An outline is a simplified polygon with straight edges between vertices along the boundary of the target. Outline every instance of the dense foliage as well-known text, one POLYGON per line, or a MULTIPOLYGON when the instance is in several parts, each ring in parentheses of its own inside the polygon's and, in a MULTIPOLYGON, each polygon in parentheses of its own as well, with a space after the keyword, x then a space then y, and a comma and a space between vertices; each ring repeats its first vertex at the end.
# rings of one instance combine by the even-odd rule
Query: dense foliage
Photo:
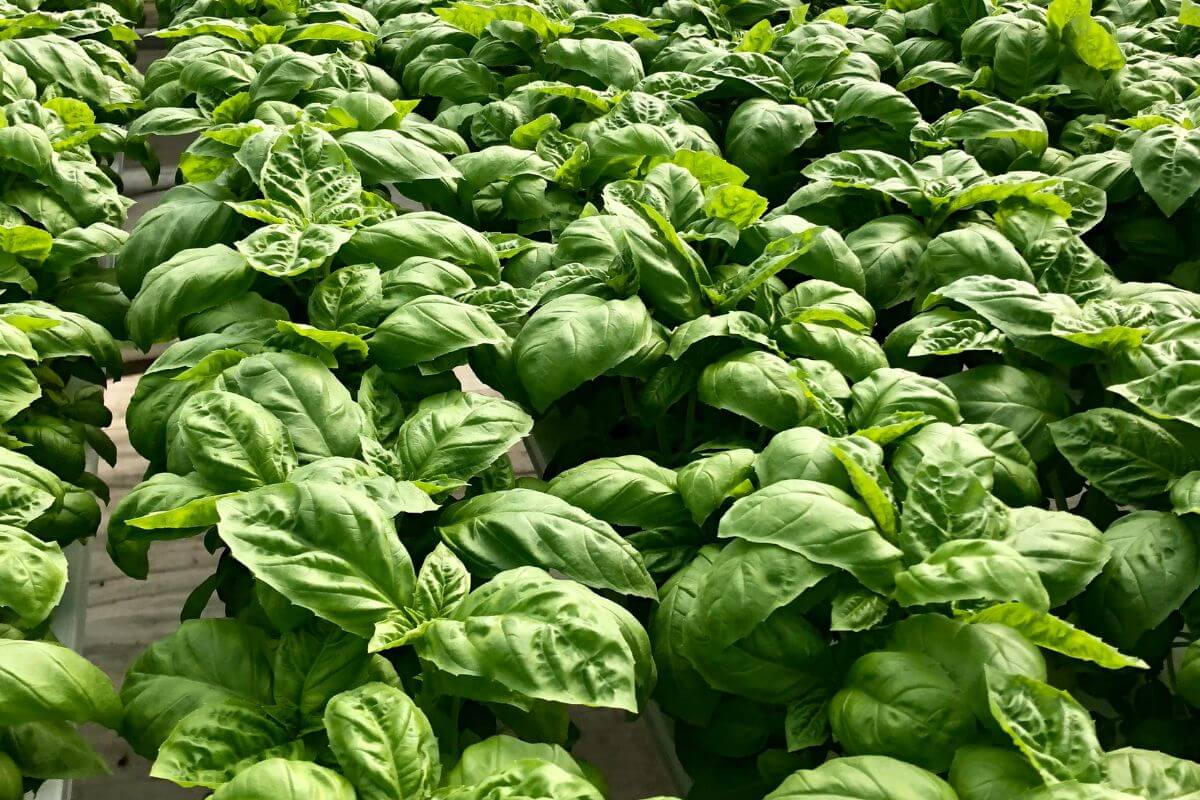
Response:
MULTIPOLYGON (((1193 98, 1200 86, 1200 11, 1172 2, 921 0, 813 8, 781 2, 369 0, 365 3, 187 0, 159 4, 160 36, 175 45, 140 78, 125 67, 129 37, 111 9, 11 11, 14 36, 0 35, 5 92, 6 135, 29 156, 4 160, 12 216, 6 269, 19 299, 0 314, 29 344, 3 357, 27 387, 3 428, 27 463, 63 482, 59 509, 19 500, 12 552, 54 575, 62 556, 38 538, 73 541, 96 525, 83 445, 105 452, 99 369, 120 366, 106 329, 143 347, 173 341, 141 378, 127 418, 131 442, 152 464, 147 478, 113 509, 107 549, 126 574, 146 578, 154 541, 203 536, 215 571, 187 600, 180 629, 136 659, 117 698, 27 692, 22 682, 47 679, 42 658, 85 670, 39 639, 54 593, 9 597, 21 664, 10 731, 89 720, 115 725, 162 779, 213 789, 215 798, 602 798, 604 780, 570 755, 573 705, 667 713, 693 798, 1166 800, 1200 793, 1200 536, 1199 273, 1192 259, 1200 153, 1193 98), (103 168, 119 152, 154 166, 148 139, 193 134, 172 188, 121 245, 124 207, 103 168), (27 53, 49 44, 82 58, 40 83, 27 53), (516 478, 508 452, 524 441, 544 468, 542 478, 516 478), (459 376, 468 367, 500 396, 462 392, 459 376), (95 260, 118 249, 114 282, 95 260), (216 594, 228 619, 200 618, 216 594)), ((24 745, 0 744, 28 779, 44 778, 16 756, 41 752, 32 732, 24 745)))
POLYGON ((67 589, 68 564, 62 548, 96 533, 107 489, 91 470, 95 454, 112 461, 116 448, 102 431, 112 420, 102 398, 105 381, 119 373, 127 300, 116 285, 111 258, 127 237, 122 228, 129 202, 119 194, 114 167, 125 154, 154 167, 145 144, 130 140, 122 126, 139 106, 141 77, 132 66, 135 10, 95 2, 0 5, 0 608, 0 797, 12 800, 49 778, 98 776, 109 770, 76 729, 76 723, 93 722, 117 728, 122 707, 112 684, 101 671, 57 642, 52 615, 67 589))

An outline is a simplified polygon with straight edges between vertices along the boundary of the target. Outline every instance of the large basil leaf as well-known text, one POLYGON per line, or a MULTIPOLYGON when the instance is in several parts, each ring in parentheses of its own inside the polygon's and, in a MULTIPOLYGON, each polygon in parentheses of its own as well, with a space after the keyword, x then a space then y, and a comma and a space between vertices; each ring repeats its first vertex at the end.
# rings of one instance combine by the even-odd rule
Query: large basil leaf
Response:
POLYGON ((816 133, 816 127, 811 114, 803 106, 777 103, 767 98, 755 98, 745 102, 731 115, 726 133, 725 151, 730 161, 757 177, 768 177, 778 162, 816 133))
POLYGON ((234 556, 259 578, 293 602, 365 638, 388 612, 401 610, 411 602, 415 576, 411 560, 395 534, 391 521, 367 495, 344 486, 316 480, 302 483, 285 483, 226 498, 218 502, 220 521, 218 531, 234 556))
POLYGON ((353 786, 336 772, 311 762, 271 758, 248 767, 211 795, 216 800, 299 800, 318 797, 328 800, 355 800, 356 795, 353 786))
POLYGON ((789 479, 801 479, 827 484, 851 494, 854 488, 841 462, 833 452, 838 440, 812 427, 796 427, 775 435, 754 462, 754 469, 759 485, 763 487, 789 479))
POLYGON ((757 456, 752 450, 742 448, 721 452, 692 462, 679 470, 677 479, 679 494, 697 526, 703 524, 708 517, 720 508, 727 498, 739 496, 752 488, 749 479, 755 472, 757 456))
POLYGON ((1041 372, 1004 365, 990 365, 970 369, 947 376, 942 379, 955 395, 964 418, 970 423, 994 423, 1005 427, 1016 433, 1035 461, 1042 461, 1054 451, 1048 426, 1070 414, 1070 402, 1062 387, 1041 372))
POLYGON ((1102 766, 1106 782, 1121 791, 1157 797, 1183 797, 1200 789, 1200 769, 1195 762, 1183 760, 1164 753, 1135 748, 1124 748, 1104 754, 1102 766))
POLYGON ((1005 601, 1016 600, 1040 610, 1049 609, 1048 594, 1033 566, 1015 549, 1001 542, 978 539, 948 541, 940 546, 924 561, 895 576, 897 601, 907 606, 981 599, 1005 601))
POLYGON ((778 431, 797 426, 806 421, 812 411, 808 392, 800 380, 800 371, 779 357, 761 350, 739 350, 707 366, 701 376, 698 391, 699 399, 707 404, 745 417, 769 429, 778 431))
POLYGON ((274 654, 273 664, 274 670, 273 697, 277 705, 294 710, 300 721, 307 726, 319 720, 329 699, 337 694, 366 682, 370 660, 364 639, 325 623, 314 622, 284 633, 274 654))
POLYGON ((949 763, 955 747, 977 737, 977 722, 958 685, 933 658, 918 653, 879 651, 862 656, 851 667, 843 687, 833 699, 829 712, 833 732, 849 753, 856 754, 886 754, 932 770, 944 770, 949 763), (898 724, 904 725, 904 734, 897 728, 898 724))
POLYGON ((1194 463, 1193 457, 1175 437, 1155 422, 1118 409, 1098 408, 1077 414, 1050 425, 1050 431, 1058 448, 1076 470, 1098 489, 1118 503, 1136 503, 1160 495, 1176 479, 1186 474, 1194 463))
POLYGON ((122 290, 131 297, 138 293, 146 276, 152 269, 174 257, 179 252, 201 247, 211 242, 226 240, 235 230, 238 216, 225 202, 235 199, 233 192, 218 182, 184 184, 170 189, 142 218, 116 257, 117 274, 122 290))
POLYGON ((183 250, 156 266, 147 273, 129 311, 127 322, 132 340, 144 349, 155 343, 172 339, 182 317, 222 305, 248 291, 254 280, 254 272, 240 253, 224 245, 214 245, 208 248, 183 250))
POLYGON ((179 442, 187 451, 187 456, 197 473, 211 484, 224 490, 252 489, 284 480, 296 464, 295 454, 283 424, 259 404, 242 396, 227 392, 209 391, 194 395, 185 402, 178 412, 179 442))
POLYGON ((651 329, 651 319, 640 298, 609 301, 587 295, 569 295, 549 303, 536 311, 512 343, 517 374, 536 410, 545 411, 553 402, 574 389, 612 369, 638 351, 651 329))
POLYGON ((1195 530, 1181 518, 1167 512, 1139 511, 1120 518, 1104 532, 1104 540, 1112 549, 1112 557, 1081 598, 1088 626, 1119 646, 1132 647, 1143 633, 1157 626, 1200 586, 1200 541, 1195 530))
POLYGON ((811 481, 790 479, 775 483, 737 501, 720 521, 719 534, 722 538, 733 538, 776 545, 804 556, 814 562, 847 570, 871 589, 889 590, 900 565, 901 552, 884 538, 859 502, 838 489, 811 481))
POLYGON ((959 748, 955 754, 949 773, 949 780, 961 800, 1001 800, 1012 797, 1024 797, 1025 792, 1037 788, 1041 783, 1041 778, 1028 762, 1017 752, 992 746, 973 745, 959 748))
POLYGON ((707 724, 719 700, 719 695, 696 669, 685 653, 687 627, 701 588, 719 551, 716 546, 709 545, 700 549, 694 558, 672 576, 660 589, 660 601, 651 618, 648 627, 660 679, 655 692, 656 701, 671 715, 692 725, 701 726, 707 724))
POLYGON ((499 281, 500 265, 494 248, 481 234, 446 216, 431 212, 415 212, 359 229, 340 252, 340 257, 351 263, 372 263, 386 271, 401 265, 405 260, 417 256, 443 259, 461 267, 478 283, 485 285, 499 281))
POLYGON ((435 677, 464 696, 527 705, 528 698, 636 711, 641 698, 651 689, 655 678, 646 635, 629 613, 572 581, 558 580, 537 568, 527 567, 504 572, 471 594, 451 619, 434 619, 423 636, 415 641, 416 653, 438 672, 435 677), (530 658, 534 652, 545 654, 546 658, 530 658))
POLYGON ((467 479, 481 472, 516 445, 532 428, 533 421, 520 407, 510 402, 482 395, 457 392, 450 392, 425 398, 399 429, 395 450, 404 475, 411 480, 430 480, 440 478, 467 479))
POLYGON ((243 359, 222 373, 221 377, 226 390, 254 400, 283 423, 301 464, 329 456, 353 456, 358 453, 365 422, 363 412, 340 381, 316 359, 293 353, 265 353, 243 359))
POLYGON ((823 638, 792 604, 834 571, 803 556, 772 544, 735 540, 717 554, 701 583, 683 631, 684 653, 713 688, 769 703, 793 702, 814 686, 823 683, 829 666, 830 652, 823 638))
POLYGON ((429 722, 419 707, 403 692, 386 684, 372 683, 333 697, 325 711, 325 724, 331 747, 341 767, 354 786, 360 800, 389 800, 426 797, 440 782, 441 764, 437 743, 429 722))
POLYGON ((879 756, 858 756, 834 759, 814 769, 797 771, 790 776, 774 791, 767 795, 766 800, 802 800, 806 798, 827 798, 831 800, 898 800, 906 795, 924 800, 957 800, 953 789, 933 773, 896 759, 879 756))
POLYGON ((289 726, 272 715, 268 709, 253 706, 242 699, 202 705, 179 721, 160 748, 151 771, 151 776, 171 781, 182 786, 201 786, 217 788, 226 784, 243 770, 269 758, 290 758, 303 759, 306 755, 306 748, 303 742, 297 740, 289 726))
POLYGON ((5 700, 0 706, 0 725, 7 726, 30 722, 55 721, 85 722, 93 721, 114 729, 121 723, 122 704, 108 678, 97 668, 77 653, 59 645, 46 642, 0 639, 0 696, 5 700))
POLYGON ((1187 177, 1200 168, 1200 137, 1184 129, 1168 124, 1144 132, 1134 143, 1130 152, 1132 167, 1142 186, 1155 202, 1165 215, 1171 216, 1195 193, 1196 187, 1187 177))
POLYGON ((1100 778, 1100 763, 1103 752, 1097 739, 1093 722, 1088 712, 1068 694, 1037 680, 988 668, 987 675, 989 704, 993 717, 1047 782, 1078 780, 1085 782, 1098 782, 1100 778))
POLYGON ((35 627, 47 618, 62 598, 67 582, 67 563, 58 544, 44 542, 23 530, 7 525, 0 525, 0 604, 12 610, 24 626, 35 627))
POLYGON ((582 777, 587 777, 580 766, 565 749, 554 744, 526 742, 507 735, 496 735, 471 745, 465 748, 458 763, 445 774, 443 782, 446 787, 472 786, 481 783, 491 776, 504 770, 514 763, 534 759, 554 764, 563 770, 582 777))
POLYGON ((84 738, 72 723, 58 721, 26 723, 7 727, 0 731, 0 743, 23 775, 32 778, 71 778, 78 779, 98 777, 110 774, 109 766, 84 738))
POLYGON ((184 622, 176 632, 150 646, 130 666, 121 689, 125 710, 122 733, 139 754, 152 757, 177 724, 195 710, 211 704, 240 700, 252 705, 265 706, 271 704, 271 665, 266 636, 263 632, 234 620, 193 620, 184 622))
POLYGON ((654 582, 646 571, 641 555, 604 522, 553 495, 518 488, 484 495, 455 504, 444 513, 439 522, 439 532, 452 549, 461 556, 476 573, 486 578, 519 566, 535 566, 555 570, 586 585, 652 598, 656 597, 654 582))
POLYGON ((505 333, 482 308, 437 295, 431 294, 418 297, 400 306, 379 325, 370 341, 371 355, 383 366, 390 369, 399 369, 431 361, 447 355, 486 344, 497 344, 507 340, 505 333))
POLYGON ((560 473, 547 485, 548 492, 613 525, 648 528, 684 523, 688 517, 678 490, 676 473, 642 456, 623 456, 615 458, 597 459, 560 473))
POLYGON ((1112 549, 1096 526, 1081 516, 1061 511, 1052 511, 1031 507, 1010 509, 1008 516, 1009 526, 1005 541, 1021 554, 1036 570, 1050 597, 1052 606, 1058 606, 1083 591, 1102 569, 1112 555, 1112 549))
POLYGON ((428 146, 397 131, 383 129, 372 131, 354 131, 339 137, 338 142, 361 175, 364 182, 369 184, 390 183, 403 184, 426 180, 437 181, 460 177, 458 172, 443 155, 428 146))

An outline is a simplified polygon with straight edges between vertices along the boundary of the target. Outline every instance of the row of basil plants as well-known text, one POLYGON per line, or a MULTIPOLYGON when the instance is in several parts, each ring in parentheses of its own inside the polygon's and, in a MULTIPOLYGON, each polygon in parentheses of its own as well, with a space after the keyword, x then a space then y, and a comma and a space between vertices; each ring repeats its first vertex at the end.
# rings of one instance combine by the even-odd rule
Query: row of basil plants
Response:
POLYGON ((145 143, 129 139, 124 128, 140 107, 142 81, 132 64, 141 4, 65 2, 0 5, 0 798, 17 800, 49 778, 100 776, 109 769, 77 730, 77 723, 92 722, 119 728, 122 703, 105 674, 57 641, 50 622, 67 586, 68 564, 62 548, 96 534, 107 489, 94 472, 95 454, 112 462, 116 448, 102 430, 112 421, 102 396, 105 382, 120 373, 127 300, 117 286, 111 259, 127 237, 122 229, 130 202, 119 194, 119 166, 125 157, 156 169, 145 143))
POLYGON ((216 569, 187 602, 181 629, 140 656, 125 679, 123 732, 162 779, 214 789, 217 797, 602 797, 603 781, 570 755, 572 705, 643 711, 651 697, 673 720, 677 755, 695 782, 689 797, 1171 798, 1200 790, 1195 729, 1200 682, 1195 408, 1197 294, 1191 251, 1199 153, 1194 127, 1197 37, 1191 5, 931 1, 817 8, 772 3, 416 2, 226 4, 205 1, 159 5, 171 52, 148 70, 133 138, 198 133, 178 164, 179 184, 133 233, 117 259, 130 339, 143 347, 178 338, 142 377, 127 422, 152 474, 116 508, 107 543, 121 569, 145 577, 153 541, 202 535, 216 569), (514 477, 509 451, 527 437, 548 464, 544 480, 514 477), (467 366, 502 398, 462 393, 455 370, 467 366), (229 619, 197 619, 215 592, 229 619))

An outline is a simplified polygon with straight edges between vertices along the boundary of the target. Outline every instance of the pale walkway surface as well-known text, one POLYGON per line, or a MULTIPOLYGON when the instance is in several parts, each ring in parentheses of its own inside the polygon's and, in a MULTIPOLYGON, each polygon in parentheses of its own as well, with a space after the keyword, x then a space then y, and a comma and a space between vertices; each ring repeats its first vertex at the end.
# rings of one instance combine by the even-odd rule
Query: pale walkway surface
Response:
MULTIPOLYGON (((92 542, 92 564, 85 655, 111 676, 118 686, 128 665, 147 645, 177 629, 179 611, 191 590, 214 571, 215 561, 197 538, 155 544, 150 553, 151 569, 148 581, 134 581, 118 571, 104 552, 103 529, 99 539, 92 542)), ((622 712, 586 711, 576 719, 585 732, 575 752, 598 766, 611 783, 611 800, 630 800, 672 793, 670 778, 646 723, 628 724, 622 712)), ((113 734, 90 725, 87 734, 114 770, 114 776, 77 783, 73 800, 168 800, 206 797, 205 790, 180 788, 148 777, 149 765, 113 734)), ((138 376, 129 376, 108 389, 107 399, 116 419, 109 433, 118 445, 119 459, 116 469, 101 464, 101 477, 110 485, 114 503, 140 480, 147 463, 130 447, 124 421, 125 408, 138 376)), ((513 452, 516 469, 528 475, 533 471, 523 450, 513 452)), ((221 616, 220 604, 212 605, 207 615, 221 616)), ((485 390, 476 384, 463 386, 469 390, 485 390)))

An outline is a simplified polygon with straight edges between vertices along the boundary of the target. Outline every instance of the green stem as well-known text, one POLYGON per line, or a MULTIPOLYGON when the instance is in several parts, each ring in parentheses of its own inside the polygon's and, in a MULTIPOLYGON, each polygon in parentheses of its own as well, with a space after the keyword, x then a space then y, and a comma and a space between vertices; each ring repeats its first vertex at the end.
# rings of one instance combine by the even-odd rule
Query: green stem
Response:
POLYGON ((693 444, 694 431, 696 418, 696 407, 697 397, 695 393, 691 392, 688 396, 687 408, 682 445, 681 449, 685 452, 689 451, 693 444))
POLYGON ((633 394, 629 378, 622 376, 620 380, 621 395, 627 416, 631 417, 636 417, 636 403, 633 394))
POLYGON ((1048 476, 1048 482, 1052 492, 1056 510, 1061 511, 1068 511, 1068 501, 1059 475, 1057 471, 1052 471, 1048 476))

